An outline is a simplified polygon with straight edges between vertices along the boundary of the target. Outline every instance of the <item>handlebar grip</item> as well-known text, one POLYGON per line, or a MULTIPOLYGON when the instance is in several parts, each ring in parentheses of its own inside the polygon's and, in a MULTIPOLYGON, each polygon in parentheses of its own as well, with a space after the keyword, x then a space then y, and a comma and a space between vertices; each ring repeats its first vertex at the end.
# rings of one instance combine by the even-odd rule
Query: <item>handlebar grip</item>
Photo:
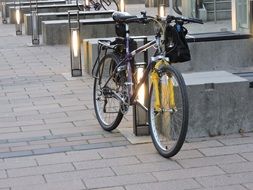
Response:
POLYGON ((187 18, 187 21, 193 23, 204 24, 202 19, 192 18, 187 18))
POLYGON ((168 23, 169 22, 170 22, 174 20, 176 22, 181 22, 179 21, 183 22, 187 22, 194 23, 203 24, 203 21, 201 19, 193 18, 181 17, 177 17, 169 15, 168 15, 166 19, 168 23))

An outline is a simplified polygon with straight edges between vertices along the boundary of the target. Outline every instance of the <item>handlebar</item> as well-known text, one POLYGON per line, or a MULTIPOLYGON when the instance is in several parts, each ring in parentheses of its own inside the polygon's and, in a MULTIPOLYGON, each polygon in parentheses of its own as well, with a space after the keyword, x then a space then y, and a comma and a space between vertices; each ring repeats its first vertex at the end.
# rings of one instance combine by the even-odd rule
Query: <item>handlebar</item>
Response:
MULTIPOLYGON (((149 16, 146 15, 146 12, 141 12, 141 16, 135 16, 128 14, 130 13, 124 12, 116 12, 118 11, 114 12, 112 16, 113 18, 116 22, 129 23, 135 22, 139 23, 143 23, 143 24, 147 23, 152 20, 156 19, 155 17, 149 16)), ((186 23, 194 23, 203 24, 203 22, 201 19, 191 18, 181 17, 177 17, 169 15, 168 15, 165 22, 170 23, 173 21, 182 25, 186 23)))

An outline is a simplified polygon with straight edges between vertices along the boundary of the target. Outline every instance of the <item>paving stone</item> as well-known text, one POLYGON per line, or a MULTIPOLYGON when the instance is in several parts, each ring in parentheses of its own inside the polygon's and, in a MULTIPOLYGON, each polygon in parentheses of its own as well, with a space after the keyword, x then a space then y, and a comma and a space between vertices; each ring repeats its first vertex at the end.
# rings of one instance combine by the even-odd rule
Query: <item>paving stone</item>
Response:
POLYGON ((159 171, 168 171, 172 170, 181 169, 181 166, 179 165, 175 162, 168 160, 164 162, 150 163, 146 163, 133 165, 121 166, 113 166, 111 167, 115 172, 118 175, 122 175, 140 173, 145 173, 159 171))
POLYGON ((97 143, 108 142, 121 141, 125 141, 126 139, 127 138, 120 136, 122 137, 116 137, 106 138, 92 139, 88 140, 89 143, 97 143))
POLYGON ((217 187, 217 186, 209 188, 201 188, 195 190, 215 190, 213 189, 218 190, 248 190, 246 188, 240 185, 233 185, 229 186, 225 186, 217 187))
POLYGON ((22 186, 12 188, 12 190, 58 190, 82 190, 86 189, 84 185, 81 180, 69 180, 65 179, 67 180, 60 182, 62 183, 48 183, 36 185, 22 186))
POLYGON ((73 148, 67 146, 65 147, 54 147, 50 148, 36 149, 32 150, 34 154, 38 155, 40 154, 44 154, 55 153, 62 152, 71 151, 72 149, 73 148))
MULTIPOLYGON (((18 127, 9 127, 5 128, 0 128, 0 134, 8 133, 17 132, 21 132, 20 128, 18 127)), ((0 120, 1 122, 1 118, 0 120)))
POLYGON ((253 152, 248 152, 250 153, 241 153, 240 155, 244 157, 246 159, 250 161, 253 161, 253 152))
POLYGON ((5 178, 7 178, 6 172, 4 170, 0 170, 0 179, 5 178))
POLYGON ((43 175, 47 174, 54 173, 66 172, 75 170, 75 169, 72 164, 68 163, 64 163, 66 164, 59 164, 43 166, 31 167, 15 169, 7 169, 8 176, 11 177, 32 176, 37 175, 43 175))
POLYGON ((207 157, 202 158, 186 159, 182 160, 178 160, 178 163, 184 167, 185 168, 200 167, 207 166, 224 164, 233 163, 233 165, 236 163, 241 162, 245 162, 245 159, 244 159, 238 155, 227 155, 223 156, 207 157))
POLYGON ((10 147, 10 148, 12 152, 19 151, 32 150, 36 149, 40 149, 49 148, 49 145, 45 144, 39 144, 37 145, 30 145, 22 146, 10 147))
POLYGON ((235 138, 223 139, 219 139, 219 141, 225 145, 229 145, 227 146, 233 145, 246 144, 250 144, 248 143, 252 144, 253 142, 253 138, 251 137, 242 137, 244 138, 240 137, 242 138, 235 138))
POLYGON ((29 167, 35 166, 37 165, 35 160, 33 159, 27 159, 27 156, 25 159, 21 160, 20 157, 18 158, 13 159, 8 158, 6 159, 2 162, 0 162, 0 167, 1 171, 3 169, 5 170, 15 168, 15 169, 29 167))
POLYGON ((84 150, 97 149, 110 147, 113 146, 109 143, 97 143, 95 144, 88 144, 78 145, 72 146, 73 148, 73 150, 84 150))
POLYGON ((205 148, 216 147, 225 146, 222 143, 216 140, 210 140, 208 141, 204 140, 206 141, 201 141, 188 143, 184 143, 182 149, 183 150, 187 150, 196 149, 205 148))
POLYGON ((4 147, 0 148, 0 153, 10 152, 10 148, 8 147, 4 147))
POLYGON ((140 161, 135 157, 123 157, 123 158, 105 159, 97 160, 78 162, 73 162, 74 165, 77 170, 84 169, 89 169, 100 168, 116 166, 120 166, 136 164, 140 163, 140 161))
POLYGON ((4 158, 17 157, 24 156, 28 156, 34 154, 30 151, 18 151, 14 152, 8 152, 0 153, 0 158, 4 158))
POLYGON ((159 181, 172 180, 181 179, 194 178, 204 176, 209 176, 220 175, 224 174, 224 171, 215 166, 211 166, 207 167, 193 168, 188 169, 184 169, 169 171, 167 171, 153 172, 153 174, 159 181))
POLYGON ((222 147, 208 148, 200 149, 201 152, 207 156, 212 156, 221 155, 232 154, 248 152, 252 152, 251 151, 253 148, 253 144, 244 144, 242 145, 237 145, 222 147))
POLYGON ((44 178, 41 176, 30 176, 28 177, 11 178, 4 179, 0 179, 0 188, 16 187, 23 186, 27 186, 35 184, 44 184, 45 182, 44 178))
POLYGON ((87 144, 88 144, 88 142, 83 140, 81 141, 74 141, 70 142, 68 141, 60 142, 50 143, 49 146, 53 148, 53 147, 57 147, 72 146, 79 146, 79 145, 81 146, 87 144))
POLYGON ((36 141, 43 140, 46 138, 43 136, 37 136, 35 137, 29 137, 25 138, 13 139, 8 139, 8 142, 11 143, 16 143, 25 142, 36 141))
POLYGON ((51 129, 52 134, 55 135, 71 134, 72 132, 72 134, 75 133, 83 133, 92 131, 93 132, 98 131, 102 131, 102 129, 98 128, 93 128, 81 127, 83 128, 79 127, 64 127, 66 128, 61 128, 51 129))
POLYGON ((126 190, 122 187, 112 187, 110 188, 99 188, 99 190, 126 190))
POLYGON ((246 183, 248 184, 243 184, 243 186, 244 186, 249 190, 253 190, 253 183, 246 183))
MULTIPOLYGON (((66 114, 62 112, 63 113, 58 113, 42 114, 38 114, 33 116, 33 119, 39 119, 37 120, 41 119, 54 118, 63 118, 68 116, 66 114)), ((25 121, 30 119, 32 117, 30 116, 17 116, 17 120, 20 121, 25 121)))
POLYGON ((113 171, 109 168, 101 168, 99 169, 79 170, 77 171, 60 173, 48 174, 46 174, 44 175, 47 182, 64 181, 67 179, 69 180, 80 179, 87 179, 89 178, 100 179, 103 177, 109 176, 113 176, 115 175, 113 171))
POLYGON ((89 188, 100 188, 107 187, 120 186, 124 185, 137 184, 150 182, 154 182, 157 180, 150 174, 134 174, 132 175, 117 176, 107 177, 103 177, 95 179, 84 179, 85 185, 89 188))
POLYGON ((223 186, 234 185, 250 183, 253 181, 253 172, 248 172, 244 173, 232 174, 219 175, 215 176, 203 177, 195 178, 195 180, 205 187, 210 187, 215 188, 219 186, 223 186))
POLYGON ((137 184, 133 185, 126 185, 126 190, 153 190, 157 189, 162 190, 182 190, 193 189, 201 187, 197 182, 192 179, 186 179, 182 180, 175 180, 166 182, 152 183, 137 184))
POLYGON ((127 140, 123 140, 125 141, 115 141, 111 142, 111 144, 113 147, 122 146, 126 146, 132 144, 127 140))
POLYGON ((70 127, 74 127, 73 123, 69 122, 67 123, 51 124, 38 125, 26 126, 21 127, 22 131, 33 131, 46 129, 61 128, 67 127, 66 128, 70 127))
POLYGON ((99 150, 98 153, 104 158, 113 158, 129 156, 138 155, 142 155, 152 153, 157 153, 152 144, 144 144, 146 145, 142 145, 128 146, 124 148, 120 147, 119 149, 113 149, 99 150))
POLYGON ((29 120, 25 121, 11 122, 2 122, 0 123, 0 127, 16 127, 30 125, 35 125, 44 124, 42 120, 32 120, 28 121, 29 120))
POLYGON ((50 131, 48 130, 43 130, 39 131, 35 131, 23 132, 12 133, 0 134, 0 139, 12 139, 16 140, 14 139, 24 138, 28 138, 32 137, 30 138, 36 137, 47 136, 51 135, 50 131))
POLYGON ((80 141, 81 140, 85 141, 91 139, 96 139, 104 137, 101 135, 90 135, 88 136, 83 136, 71 137, 67 137, 66 140, 71 142, 72 141, 80 141))
POLYGON ((93 151, 75 151, 73 152, 61 153, 45 155, 42 155, 36 158, 37 161, 39 165, 46 165, 53 164, 66 163, 78 161, 82 161, 95 160, 101 159, 101 157, 97 152, 93 151))
POLYGON ((253 172, 253 162, 243 162, 241 163, 225 164, 219 164, 219 167, 227 173, 236 173, 249 172, 253 172))
POLYGON ((66 142, 65 138, 57 138, 55 139, 46 139, 34 141, 29 141, 29 144, 32 145, 39 145, 46 144, 59 143, 66 142))
POLYGON ((170 159, 180 160, 194 158, 198 158, 203 157, 203 154, 199 152, 201 151, 196 150, 180 150, 179 153, 172 158, 170 159))

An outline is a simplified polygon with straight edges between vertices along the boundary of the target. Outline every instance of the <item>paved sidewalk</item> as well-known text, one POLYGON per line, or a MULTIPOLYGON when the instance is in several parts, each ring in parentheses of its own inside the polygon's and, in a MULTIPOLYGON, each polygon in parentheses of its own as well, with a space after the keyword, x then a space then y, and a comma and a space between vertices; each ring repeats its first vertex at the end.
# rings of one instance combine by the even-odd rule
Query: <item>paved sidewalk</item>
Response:
MULTIPOLYGON (((190 143, 185 143, 179 154, 171 159, 165 159, 158 155, 151 143, 136 144, 132 145, 117 129, 112 133, 104 132, 98 124, 94 115, 92 99, 92 77, 85 75, 74 80, 67 80, 62 73, 69 73, 69 48, 65 46, 48 46, 30 47, 26 45, 31 42, 31 36, 15 36, 14 25, 6 25, 0 24, 0 168, 0 190, 56 190, 65 190, 101 189, 108 190, 181 190, 185 189, 194 190, 253 190, 253 134, 235 135, 223 137, 199 139, 192 139, 190 143)), ((131 127, 131 113, 122 123, 121 128, 131 127)))

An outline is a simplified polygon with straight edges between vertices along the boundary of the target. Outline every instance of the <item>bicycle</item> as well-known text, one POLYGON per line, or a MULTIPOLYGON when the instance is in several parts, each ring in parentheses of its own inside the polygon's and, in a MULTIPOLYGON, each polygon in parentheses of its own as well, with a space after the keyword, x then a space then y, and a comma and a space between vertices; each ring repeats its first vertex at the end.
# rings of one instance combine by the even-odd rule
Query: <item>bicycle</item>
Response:
POLYGON ((77 6, 80 11, 89 10, 93 9, 92 8, 97 11, 98 9, 99 11, 102 7, 104 10, 112 9, 113 10, 119 11, 119 7, 117 1, 115 0, 85 0, 84 4, 79 4, 79 0, 76 0, 76 2, 77 6))
POLYGON ((164 32, 168 34, 172 29, 178 33, 180 29, 185 36, 187 32, 183 26, 183 24, 191 22, 196 23, 202 23, 202 21, 197 19, 192 19, 181 17, 167 16, 166 21, 166 30, 161 23, 161 20, 151 16, 147 16, 145 12, 142 12, 140 17, 134 16, 127 13, 117 12, 113 12, 113 18, 119 26, 116 31, 117 35, 121 37, 117 42, 104 41, 99 41, 99 55, 101 50, 105 50, 105 54, 100 60, 99 56, 93 67, 92 74, 94 78, 93 97, 95 112, 99 123, 104 130, 110 131, 116 128, 119 124, 131 105, 137 104, 144 108, 148 113, 150 132, 154 146, 162 156, 168 158, 177 154, 181 148, 185 140, 188 126, 188 116, 189 112, 188 99, 186 87, 184 80, 180 72, 173 67, 169 57, 176 63, 175 55, 171 52, 175 51, 176 44, 175 40, 165 38, 163 45, 161 37, 164 32), (131 40, 129 33, 129 28, 128 24, 134 22, 146 24, 153 21, 158 24, 159 28, 156 33, 155 39, 138 48, 131 40), (151 47, 155 47, 156 51, 154 56, 150 58, 150 60, 143 72, 143 77, 137 81, 136 75, 137 65, 134 60, 135 55, 145 51, 151 47), (148 107, 140 103, 138 99, 138 92, 142 85, 149 79, 149 100, 148 107), (176 23, 172 27, 172 21, 176 23), (165 51, 163 47, 165 44, 165 51))

